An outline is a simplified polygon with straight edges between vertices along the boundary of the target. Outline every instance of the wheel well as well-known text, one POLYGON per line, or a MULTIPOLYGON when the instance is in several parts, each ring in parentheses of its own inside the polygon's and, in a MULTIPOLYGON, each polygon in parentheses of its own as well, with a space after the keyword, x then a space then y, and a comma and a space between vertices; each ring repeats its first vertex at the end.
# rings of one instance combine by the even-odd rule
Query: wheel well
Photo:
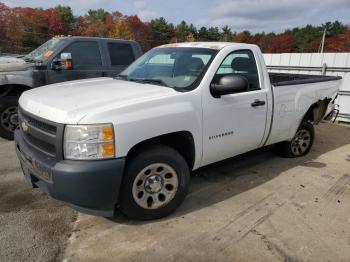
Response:
POLYGON ((320 121, 322 121, 325 115, 329 104, 331 100, 330 98, 326 98, 322 100, 320 100, 312 105, 310 107, 305 115, 303 119, 303 121, 310 121, 317 125, 320 121))
POLYGON ((176 132, 159 136, 143 141, 132 147, 130 151, 128 152, 127 159, 132 157, 139 152, 152 145, 159 144, 165 145, 171 147, 177 151, 183 156, 187 163, 190 169, 192 169, 194 165, 195 157, 195 148, 194 141, 193 137, 191 133, 187 131, 179 131, 181 132, 176 132))
POLYGON ((15 84, 7 84, 9 85, 4 85, 0 86, 0 97, 3 96, 14 96, 19 97, 23 92, 28 90, 32 88, 31 87, 23 85, 15 84))

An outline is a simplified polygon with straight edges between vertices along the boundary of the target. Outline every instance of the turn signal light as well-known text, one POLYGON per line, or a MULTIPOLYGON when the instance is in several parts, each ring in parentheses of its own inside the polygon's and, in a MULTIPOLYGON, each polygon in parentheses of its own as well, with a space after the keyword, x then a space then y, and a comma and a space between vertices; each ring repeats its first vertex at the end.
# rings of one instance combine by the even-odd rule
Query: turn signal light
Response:
POLYGON ((103 144, 103 153, 102 153, 104 158, 114 157, 115 153, 114 146, 114 144, 103 144))

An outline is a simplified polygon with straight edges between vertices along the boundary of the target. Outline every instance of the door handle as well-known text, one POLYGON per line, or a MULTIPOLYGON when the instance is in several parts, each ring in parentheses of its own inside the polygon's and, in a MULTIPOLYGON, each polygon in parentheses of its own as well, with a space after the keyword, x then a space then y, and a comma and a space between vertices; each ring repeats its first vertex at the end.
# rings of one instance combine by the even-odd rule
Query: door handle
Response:
POLYGON ((258 100, 258 99, 254 101, 251 105, 253 107, 262 106, 266 104, 266 102, 262 100, 258 100))

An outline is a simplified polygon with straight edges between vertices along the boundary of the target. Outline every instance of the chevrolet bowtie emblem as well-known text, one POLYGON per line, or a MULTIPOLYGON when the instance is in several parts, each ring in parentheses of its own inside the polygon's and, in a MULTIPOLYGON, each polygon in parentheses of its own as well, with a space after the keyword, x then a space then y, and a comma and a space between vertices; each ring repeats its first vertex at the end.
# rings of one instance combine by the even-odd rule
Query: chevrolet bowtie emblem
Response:
POLYGON ((21 124, 21 125, 23 132, 27 133, 25 132, 27 132, 29 128, 26 122, 24 120, 21 124))

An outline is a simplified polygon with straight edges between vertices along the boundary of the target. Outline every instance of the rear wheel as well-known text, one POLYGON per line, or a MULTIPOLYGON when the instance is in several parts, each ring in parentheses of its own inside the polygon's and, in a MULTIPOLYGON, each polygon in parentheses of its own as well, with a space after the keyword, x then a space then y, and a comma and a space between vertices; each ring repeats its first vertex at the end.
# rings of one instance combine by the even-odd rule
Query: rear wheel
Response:
POLYGON ((14 136, 14 132, 18 125, 18 98, 13 96, 7 96, 9 97, 4 97, 0 98, 0 137, 2 137, 9 140, 13 140, 14 136))
POLYGON ((276 149, 277 153, 284 157, 292 158, 304 156, 304 155, 308 154, 313 144, 314 140, 314 126, 309 122, 304 121, 300 126, 292 140, 279 143, 276 145, 276 149))
POLYGON ((161 218, 173 212, 183 201, 188 191, 190 172, 187 164, 183 157, 175 150, 166 146, 158 145, 160 146, 154 146, 146 150, 141 152, 128 161, 121 189, 120 206, 121 211, 126 215, 131 218, 144 220, 161 218))

